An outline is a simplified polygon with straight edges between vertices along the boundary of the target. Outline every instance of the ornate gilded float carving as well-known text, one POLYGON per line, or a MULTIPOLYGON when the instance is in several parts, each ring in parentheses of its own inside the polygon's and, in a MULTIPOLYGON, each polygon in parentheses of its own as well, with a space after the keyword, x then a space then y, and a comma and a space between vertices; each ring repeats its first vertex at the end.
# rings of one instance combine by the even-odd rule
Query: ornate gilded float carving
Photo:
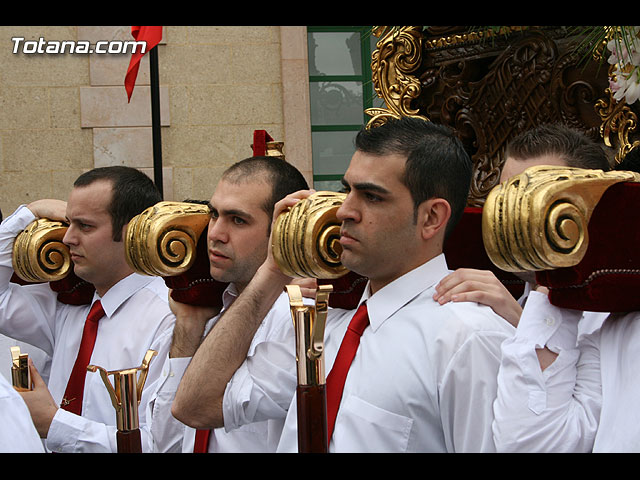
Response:
MULTIPOLYGON (((613 89, 607 88, 605 92, 605 96, 596 103, 595 108, 602 120, 600 134, 606 146, 617 150, 613 159, 619 164, 629 152, 640 145, 640 140, 631 141, 630 136, 634 134, 638 123, 637 115, 627 103, 615 101, 613 89)), ((612 40, 615 42, 617 37, 621 35, 620 27, 607 26, 603 27, 605 34, 601 43, 593 50, 593 57, 599 61, 603 61, 607 50, 607 43, 612 40)), ((609 77, 614 84, 617 80, 616 71, 622 66, 611 64, 608 70, 609 77)), ((618 38, 617 42, 627 42, 621 38, 618 38)))
POLYGON ((606 146, 616 149, 614 159, 616 163, 620 163, 621 161, 632 149, 640 146, 640 140, 631 141, 630 136, 635 132, 638 122, 637 116, 628 104, 616 102, 610 89, 605 89, 608 97, 600 99, 596 105, 596 109, 602 120, 602 124, 600 128, 601 135, 606 146))
POLYGON ((347 194, 321 191, 313 194, 295 204, 292 208, 278 216, 274 225, 272 235, 272 251, 276 262, 282 271, 291 277, 326 279, 339 278, 348 271, 340 262, 341 247, 339 242, 341 222, 337 220, 336 213, 347 194))
POLYGON ((483 210, 482 228, 485 248, 491 261, 502 270, 514 272, 543 270, 576 265, 583 257, 588 245, 588 224, 593 210, 608 187, 619 182, 640 181, 640 174, 634 172, 589 170, 544 166, 535 166, 494 188, 487 197, 483 210))
POLYGON ((125 254, 127 262, 136 272, 148 275, 167 276, 172 276, 180 274, 188 270, 195 262, 196 248, 199 237, 208 225, 210 214, 208 205, 186 202, 170 202, 164 201, 150 207, 130 221, 125 237, 125 254))
POLYGON ((512 137, 540 123, 561 122, 581 130, 594 141, 604 142, 618 161, 640 142, 632 139, 637 124, 636 109, 617 104, 607 89, 609 72, 597 59, 587 62, 579 47, 583 39, 579 28, 556 26, 504 27, 500 30, 479 28, 473 31, 465 27, 444 27, 403 26, 399 27, 376 27, 373 33, 381 38, 372 57, 374 91, 385 101, 385 108, 366 110, 371 117, 368 126, 377 125, 390 117, 417 116, 452 127, 473 159, 474 167, 468 205, 481 206, 489 192, 498 183, 506 145, 512 137))
POLYGON ((378 27, 374 33, 382 37, 377 44, 377 49, 373 52, 371 65, 374 89, 378 96, 384 100, 387 108, 371 108, 364 111, 371 117, 367 127, 375 127, 384 122, 389 118, 398 118, 402 116, 417 116, 424 118, 412 104, 413 100, 419 96, 421 91, 421 86, 418 78, 412 75, 421 64, 422 56, 422 27, 410 26, 397 29, 386 29, 386 27, 378 27))

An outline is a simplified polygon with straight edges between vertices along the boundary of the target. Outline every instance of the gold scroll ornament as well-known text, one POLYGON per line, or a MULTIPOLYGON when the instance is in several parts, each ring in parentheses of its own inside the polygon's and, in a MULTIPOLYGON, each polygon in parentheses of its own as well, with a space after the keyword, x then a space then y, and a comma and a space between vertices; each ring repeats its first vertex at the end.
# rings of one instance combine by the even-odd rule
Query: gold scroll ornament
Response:
POLYGON ((67 223, 41 218, 31 223, 21 232, 17 235, 13 246, 12 257, 13 269, 17 276, 27 282, 39 283, 59 280, 67 276, 71 267, 71 262, 69 250, 62 240, 68 228, 67 223))
POLYGON ((272 236, 272 250, 274 259, 283 273, 296 278, 332 279, 341 277, 349 271, 340 263, 341 246, 339 242, 341 222, 335 217, 347 194, 323 191, 319 191, 300 201, 288 210, 279 215, 274 224, 272 236))
POLYGON ((171 276, 178 275, 188 270, 195 261, 198 239, 207 226, 210 218, 210 211, 208 206, 199 203, 162 201, 147 209, 132 219, 129 223, 125 237, 125 254, 128 264, 138 273, 154 276, 171 276))
POLYGON ((482 229, 485 248, 491 261, 502 270, 516 272, 546 270, 577 265, 583 258, 588 245, 588 226, 591 215, 599 200, 609 186, 619 182, 640 181, 640 174, 634 172, 590 170, 567 167, 535 166, 493 188, 487 197, 483 208, 482 229))

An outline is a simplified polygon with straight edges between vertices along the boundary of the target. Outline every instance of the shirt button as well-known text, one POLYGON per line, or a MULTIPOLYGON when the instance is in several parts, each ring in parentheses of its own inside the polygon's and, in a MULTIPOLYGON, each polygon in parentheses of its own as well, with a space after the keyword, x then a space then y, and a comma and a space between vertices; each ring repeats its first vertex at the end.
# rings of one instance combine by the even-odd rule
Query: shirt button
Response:
POLYGON ((551 327, 552 326, 555 324, 555 319, 550 317, 547 317, 545 321, 547 325, 551 327))

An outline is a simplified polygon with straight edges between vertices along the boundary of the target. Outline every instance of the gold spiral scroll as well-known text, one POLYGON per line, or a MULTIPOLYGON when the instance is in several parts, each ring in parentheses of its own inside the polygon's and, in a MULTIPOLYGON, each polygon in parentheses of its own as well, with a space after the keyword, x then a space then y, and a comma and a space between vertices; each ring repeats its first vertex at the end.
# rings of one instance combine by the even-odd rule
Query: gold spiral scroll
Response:
POLYGON ((495 187, 490 192, 483 207, 482 229, 485 248, 491 261, 502 270, 513 272, 545 270, 577 265, 582 259, 588 246, 588 225, 593 211, 601 197, 608 187, 619 182, 640 181, 640 174, 634 172, 590 170, 567 167, 536 166, 529 168, 522 173, 495 187))
POLYGON ((341 246, 339 242, 341 222, 335 217, 347 194, 333 192, 319 191, 300 201, 287 211, 279 215, 275 221, 272 236, 272 250, 276 263, 283 272, 291 277, 302 278, 332 279, 341 277, 349 271, 340 263, 341 246))
POLYGON ((14 242, 12 256, 13 269, 18 277, 25 281, 37 283, 54 281, 59 280, 67 276, 71 267, 71 263, 69 250, 62 240, 68 228, 67 223, 41 218, 31 223, 21 232, 17 236, 14 242))
POLYGON ((134 271, 142 274, 156 276, 174 276, 186 272, 195 262, 198 239, 209 222, 210 214, 209 207, 203 204, 184 202, 160 202, 135 217, 129 223, 125 237, 125 255, 128 263, 134 271))

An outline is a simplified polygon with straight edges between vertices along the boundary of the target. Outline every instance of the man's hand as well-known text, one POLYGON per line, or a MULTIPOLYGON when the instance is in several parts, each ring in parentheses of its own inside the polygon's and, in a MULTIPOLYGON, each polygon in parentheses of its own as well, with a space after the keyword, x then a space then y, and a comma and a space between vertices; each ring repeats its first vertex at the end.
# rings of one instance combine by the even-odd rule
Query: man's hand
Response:
POLYGON ((490 271, 460 268, 447 276, 436 286, 436 293, 433 298, 441 304, 451 301, 456 302, 475 302, 489 306, 499 315, 505 319, 515 327, 517 327, 522 311, 522 307, 494 274, 490 271))
POLYGON ((183 357, 192 357, 202 341, 206 324, 209 320, 219 313, 220 309, 217 307, 205 307, 188 305, 175 301, 169 293, 169 305, 176 318, 176 323, 174 329, 172 343, 170 350, 170 357, 174 358, 183 357))
POLYGON ((291 208, 298 202, 306 198, 315 192, 315 190, 302 190, 288 195, 274 205, 271 231, 269 241, 269 246, 266 260, 261 266, 259 270, 266 270, 269 274, 285 279, 286 284, 290 281, 290 277, 288 277, 281 272, 273 256, 271 245, 273 245, 273 233, 276 220, 279 216, 281 214, 291 208))
POLYGON ((53 399, 44 381, 30 359, 29 364, 33 387, 31 391, 24 391, 19 392, 27 405, 34 424, 41 438, 46 438, 53 418, 59 407, 53 399))
POLYGON ((317 280, 314 278, 296 278, 291 280, 290 284, 294 284, 300 286, 302 296, 308 298, 315 299, 317 290, 317 280))
POLYGON ((65 201, 53 199, 42 199, 29 203, 27 206, 37 218, 46 218, 51 220, 66 221, 66 208, 67 204, 65 201))

